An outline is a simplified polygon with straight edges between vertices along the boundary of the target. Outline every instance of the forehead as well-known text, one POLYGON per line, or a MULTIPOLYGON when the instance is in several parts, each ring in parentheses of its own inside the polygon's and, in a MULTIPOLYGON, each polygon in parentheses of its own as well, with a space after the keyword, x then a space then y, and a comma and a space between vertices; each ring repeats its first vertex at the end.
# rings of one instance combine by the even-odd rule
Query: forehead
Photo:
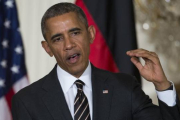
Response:
POLYGON ((46 27, 49 32, 52 31, 56 30, 56 29, 60 30, 64 31, 62 30, 67 30, 72 28, 75 27, 82 27, 86 25, 80 20, 80 19, 75 12, 68 12, 70 13, 65 13, 65 14, 50 18, 46 21, 46 27))

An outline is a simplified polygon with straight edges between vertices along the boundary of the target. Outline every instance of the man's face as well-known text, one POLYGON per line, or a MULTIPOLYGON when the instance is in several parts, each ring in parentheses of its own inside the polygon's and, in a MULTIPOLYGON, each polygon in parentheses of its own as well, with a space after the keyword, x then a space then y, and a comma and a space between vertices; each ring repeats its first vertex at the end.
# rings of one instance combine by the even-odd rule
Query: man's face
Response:
POLYGON ((47 27, 46 37, 47 41, 42 41, 42 45, 46 51, 50 56, 54 55, 59 66, 66 71, 76 77, 80 77, 88 65, 88 61, 90 50, 90 44, 93 42, 95 34, 95 30, 93 26, 91 26, 87 28, 85 25, 78 17, 75 12, 71 12, 62 15, 51 18, 46 21, 46 29, 47 27))

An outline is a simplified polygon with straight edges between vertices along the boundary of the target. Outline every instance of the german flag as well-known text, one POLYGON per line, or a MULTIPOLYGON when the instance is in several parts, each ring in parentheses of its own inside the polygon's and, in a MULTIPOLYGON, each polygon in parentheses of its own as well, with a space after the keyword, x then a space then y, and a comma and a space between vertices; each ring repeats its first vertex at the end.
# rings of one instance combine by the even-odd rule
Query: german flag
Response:
POLYGON ((77 5, 82 8, 86 15, 88 20, 88 24, 91 25, 95 26, 96 32, 96 37, 93 44, 91 46, 90 56, 90 60, 96 67, 113 72, 119 72, 128 73, 132 75, 136 76, 136 78, 140 80, 140 76, 138 71, 135 67, 130 61, 130 57, 126 55, 126 51, 136 49, 137 47, 136 38, 135 25, 133 9, 133 4, 132 0, 76 0, 76 5, 77 5))

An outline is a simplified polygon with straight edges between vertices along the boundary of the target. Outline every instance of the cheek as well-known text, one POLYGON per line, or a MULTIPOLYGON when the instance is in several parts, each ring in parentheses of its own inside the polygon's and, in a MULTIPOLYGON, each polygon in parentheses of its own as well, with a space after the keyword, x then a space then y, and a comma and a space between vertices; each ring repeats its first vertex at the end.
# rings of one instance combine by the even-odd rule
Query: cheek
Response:
POLYGON ((83 48, 88 49, 89 48, 91 43, 90 44, 90 39, 86 36, 87 37, 82 37, 81 39, 81 43, 80 43, 82 47, 85 47, 83 48))
POLYGON ((63 60, 64 56, 63 50, 60 48, 56 46, 57 47, 53 47, 53 51, 52 49, 54 56, 57 58, 55 59, 62 60, 63 60))
POLYGON ((86 43, 83 47, 83 51, 84 53, 87 58, 89 57, 90 49, 90 44, 86 43))

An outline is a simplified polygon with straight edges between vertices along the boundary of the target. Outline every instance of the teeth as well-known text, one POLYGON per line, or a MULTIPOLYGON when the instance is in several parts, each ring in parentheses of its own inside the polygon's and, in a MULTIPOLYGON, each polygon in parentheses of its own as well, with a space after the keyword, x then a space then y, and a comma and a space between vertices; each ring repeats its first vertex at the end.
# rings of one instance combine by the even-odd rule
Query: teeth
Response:
POLYGON ((74 54, 74 55, 70 57, 73 58, 77 56, 77 54, 74 54))
POLYGON ((70 55, 69 59, 73 58, 79 55, 77 54, 75 54, 71 56, 70 55))
POLYGON ((73 58, 78 55, 76 54, 75 54, 71 57, 73 58))

